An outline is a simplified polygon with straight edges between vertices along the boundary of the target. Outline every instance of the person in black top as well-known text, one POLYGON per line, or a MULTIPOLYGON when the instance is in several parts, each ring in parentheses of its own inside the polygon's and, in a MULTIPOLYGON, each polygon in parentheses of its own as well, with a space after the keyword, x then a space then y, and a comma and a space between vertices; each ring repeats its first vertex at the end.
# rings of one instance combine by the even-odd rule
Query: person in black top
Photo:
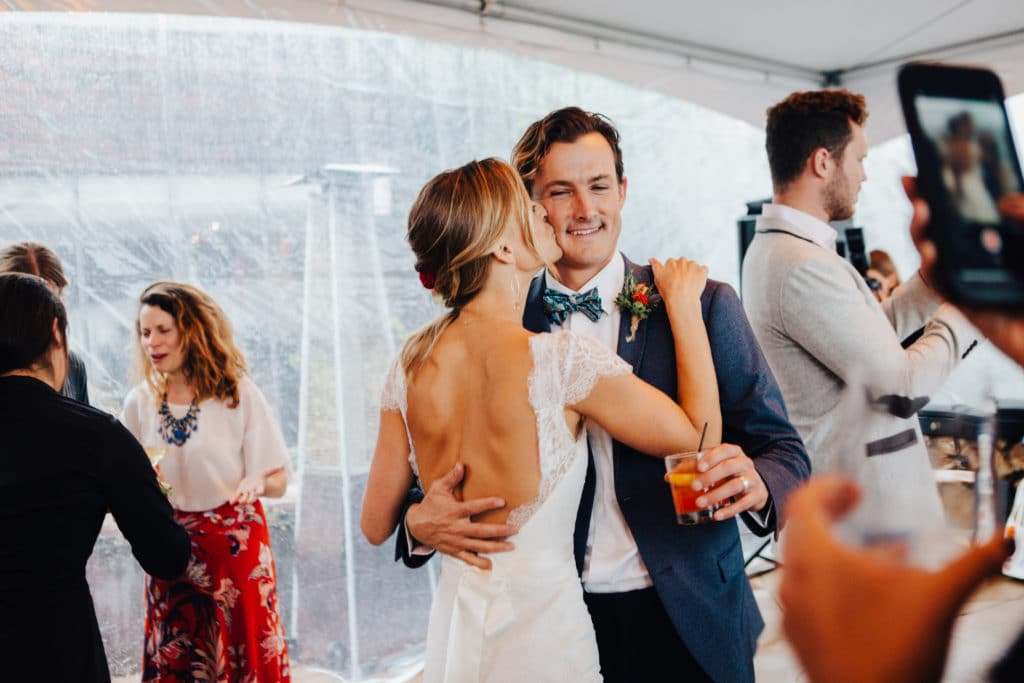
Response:
MULTIPOLYGON (((61 262, 53 251, 42 245, 29 242, 21 242, 0 249, 0 273, 22 273, 36 275, 43 278, 51 289, 60 296, 68 283, 61 262)), ((69 364, 66 379, 61 390, 63 395, 85 404, 89 403, 86 368, 81 358, 73 351, 68 349, 69 364)))
POLYGON ((86 576, 86 563, 109 509, 140 564, 148 574, 172 580, 186 571, 190 556, 189 534, 174 520, 172 507, 162 493, 144 449, 114 417, 59 394, 67 373, 66 312, 59 298, 40 277, 21 274, 0 274, 0 651, 6 654, 0 670, 0 680, 66 683, 111 680, 86 576))

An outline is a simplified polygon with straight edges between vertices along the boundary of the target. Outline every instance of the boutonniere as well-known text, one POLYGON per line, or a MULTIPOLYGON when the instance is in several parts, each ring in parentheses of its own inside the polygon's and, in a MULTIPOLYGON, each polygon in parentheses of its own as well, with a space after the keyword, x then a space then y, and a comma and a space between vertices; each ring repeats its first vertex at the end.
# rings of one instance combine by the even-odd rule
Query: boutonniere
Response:
POLYGON ((661 297, 653 286, 643 283, 638 283, 631 272, 626 274, 622 290, 616 296, 615 303, 623 312, 631 314, 630 331, 626 339, 627 343, 634 341, 640 321, 646 319, 650 314, 661 302, 661 297))

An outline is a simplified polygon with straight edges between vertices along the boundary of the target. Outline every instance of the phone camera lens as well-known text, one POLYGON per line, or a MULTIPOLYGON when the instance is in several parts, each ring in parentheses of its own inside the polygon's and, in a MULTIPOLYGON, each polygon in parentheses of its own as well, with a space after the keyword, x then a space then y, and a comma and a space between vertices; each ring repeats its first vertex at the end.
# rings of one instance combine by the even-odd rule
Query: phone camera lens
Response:
POLYGON ((998 229, 991 227, 985 227, 980 232, 980 241, 981 245, 989 254, 996 255, 1001 253, 1003 246, 1003 241, 998 229))

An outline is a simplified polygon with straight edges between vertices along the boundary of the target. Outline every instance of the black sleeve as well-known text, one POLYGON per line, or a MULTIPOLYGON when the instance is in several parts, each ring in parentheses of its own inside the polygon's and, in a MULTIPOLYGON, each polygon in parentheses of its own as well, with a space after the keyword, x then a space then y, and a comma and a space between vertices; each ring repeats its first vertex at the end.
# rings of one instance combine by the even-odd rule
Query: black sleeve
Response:
POLYGON ((418 486, 414 486, 408 491, 399 516, 400 521, 396 537, 396 544, 395 561, 401 560, 408 568, 418 568, 424 565, 433 557, 434 553, 423 555, 412 555, 406 539, 406 533, 405 520, 408 509, 411 505, 418 503, 424 498, 424 492, 418 486))
POLYGON ((1022 631, 1014 643, 999 662, 994 666, 989 675, 990 683, 1004 683, 1017 682, 1021 680, 1021 676, 1024 671, 1024 631, 1022 631))
POLYGON ((87 385, 87 376, 85 364, 75 352, 69 350, 68 355, 68 373, 61 391, 62 395, 87 405, 89 404, 89 399, 87 385))
POLYGON ((160 579, 173 579, 185 572, 191 552, 189 534, 174 518, 174 511, 158 484, 155 473, 144 450, 127 429, 112 419, 114 429, 108 444, 109 451, 105 455, 108 506, 118 526, 130 545, 134 556, 147 573, 160 579))

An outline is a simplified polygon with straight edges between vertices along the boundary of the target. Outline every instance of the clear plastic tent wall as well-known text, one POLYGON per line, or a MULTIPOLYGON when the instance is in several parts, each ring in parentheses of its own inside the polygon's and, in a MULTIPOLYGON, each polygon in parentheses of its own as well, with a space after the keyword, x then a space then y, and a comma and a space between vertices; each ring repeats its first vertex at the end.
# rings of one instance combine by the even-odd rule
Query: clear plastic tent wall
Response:
MULTIPOLYGON (((13 13, 0 19, 0 243, 30 240, 46 243, 60 255, 70 276, 71 343, 88 364, 92 402, 115 414, 133 381, 130 368, 137 297, 146 285, 161 278, 193 281, 213 294, 230 316, 256 381, 277 411, 297 469, 287 499, 270 507, 284 617, 295 666, 328 669, 354 679, 401 668, 421 651, 430 604, 431 570, 411 571, 393 562, 393 545, 371 548, 358 533, 358 512, 375 437, 382 377, 403 339, 439 311, 418 281, 404 236, 408 208, 423 183, 439 171, 490 155, 505 158, 527 124, 560 105, 575 104, 610 115, 622 130, 629 187, 622 247, 634 258, 698 253, 718 278, 737 284, 736 219, 747 200, 765 196, 769 183, 759 130, 670 97, 514 55, 401 36, 292 23, 155 15, 13 13)), ((143 576, 114 528, 102 535, 88 571, 113 674, 137 672, 142 642, 143 576)))
MULTIPOLYGON (((256 381, 272 403, 291 449, 296 473, 286 498, 269 506, 285 623, 295 667, 327 670, 355 680, 414 667, 423 646, 434 570, 408 570, 393 561, 393 545, 371 548, 358 531, 359 508, 377 428, 380 387, 388 365, 407 335, 440 311, 418 281, 404 236, 407 211, 422 184, 438 172, 487 155, 506 158, 525 126, 554 108, 572 104, 610 115, 622 132, 628 188, 621 245, 633 260, 684 254, 709 264, 711 276, 738 286, 737 218, 745 212, 744 202, 771 194, 761 130, 678 99, 514 54, 396 35, 295 23, 157 15, 10 13, 0 18, 0 244, 31 239, 47 244, 61 256, 72 282, 65 294, 71 315, 71 343, 88 364, 92 402, 116 414, 129 388, 137 296, 154 279, 186 279, 210 291, 229 314, 256 381)), ((112 524, 101 537, 88 569, 113 675, 137 673, 142 645, 143 576, 112 524)), ((871 191, 869 182, 860 208, 871 218, 867 244, 894 250, 901 268, 912 268, 904 236, 908 210, 896 187, 871 191)), ((907 150, 891 148, 884 172, 868 174, 892 184, 907 150)))

